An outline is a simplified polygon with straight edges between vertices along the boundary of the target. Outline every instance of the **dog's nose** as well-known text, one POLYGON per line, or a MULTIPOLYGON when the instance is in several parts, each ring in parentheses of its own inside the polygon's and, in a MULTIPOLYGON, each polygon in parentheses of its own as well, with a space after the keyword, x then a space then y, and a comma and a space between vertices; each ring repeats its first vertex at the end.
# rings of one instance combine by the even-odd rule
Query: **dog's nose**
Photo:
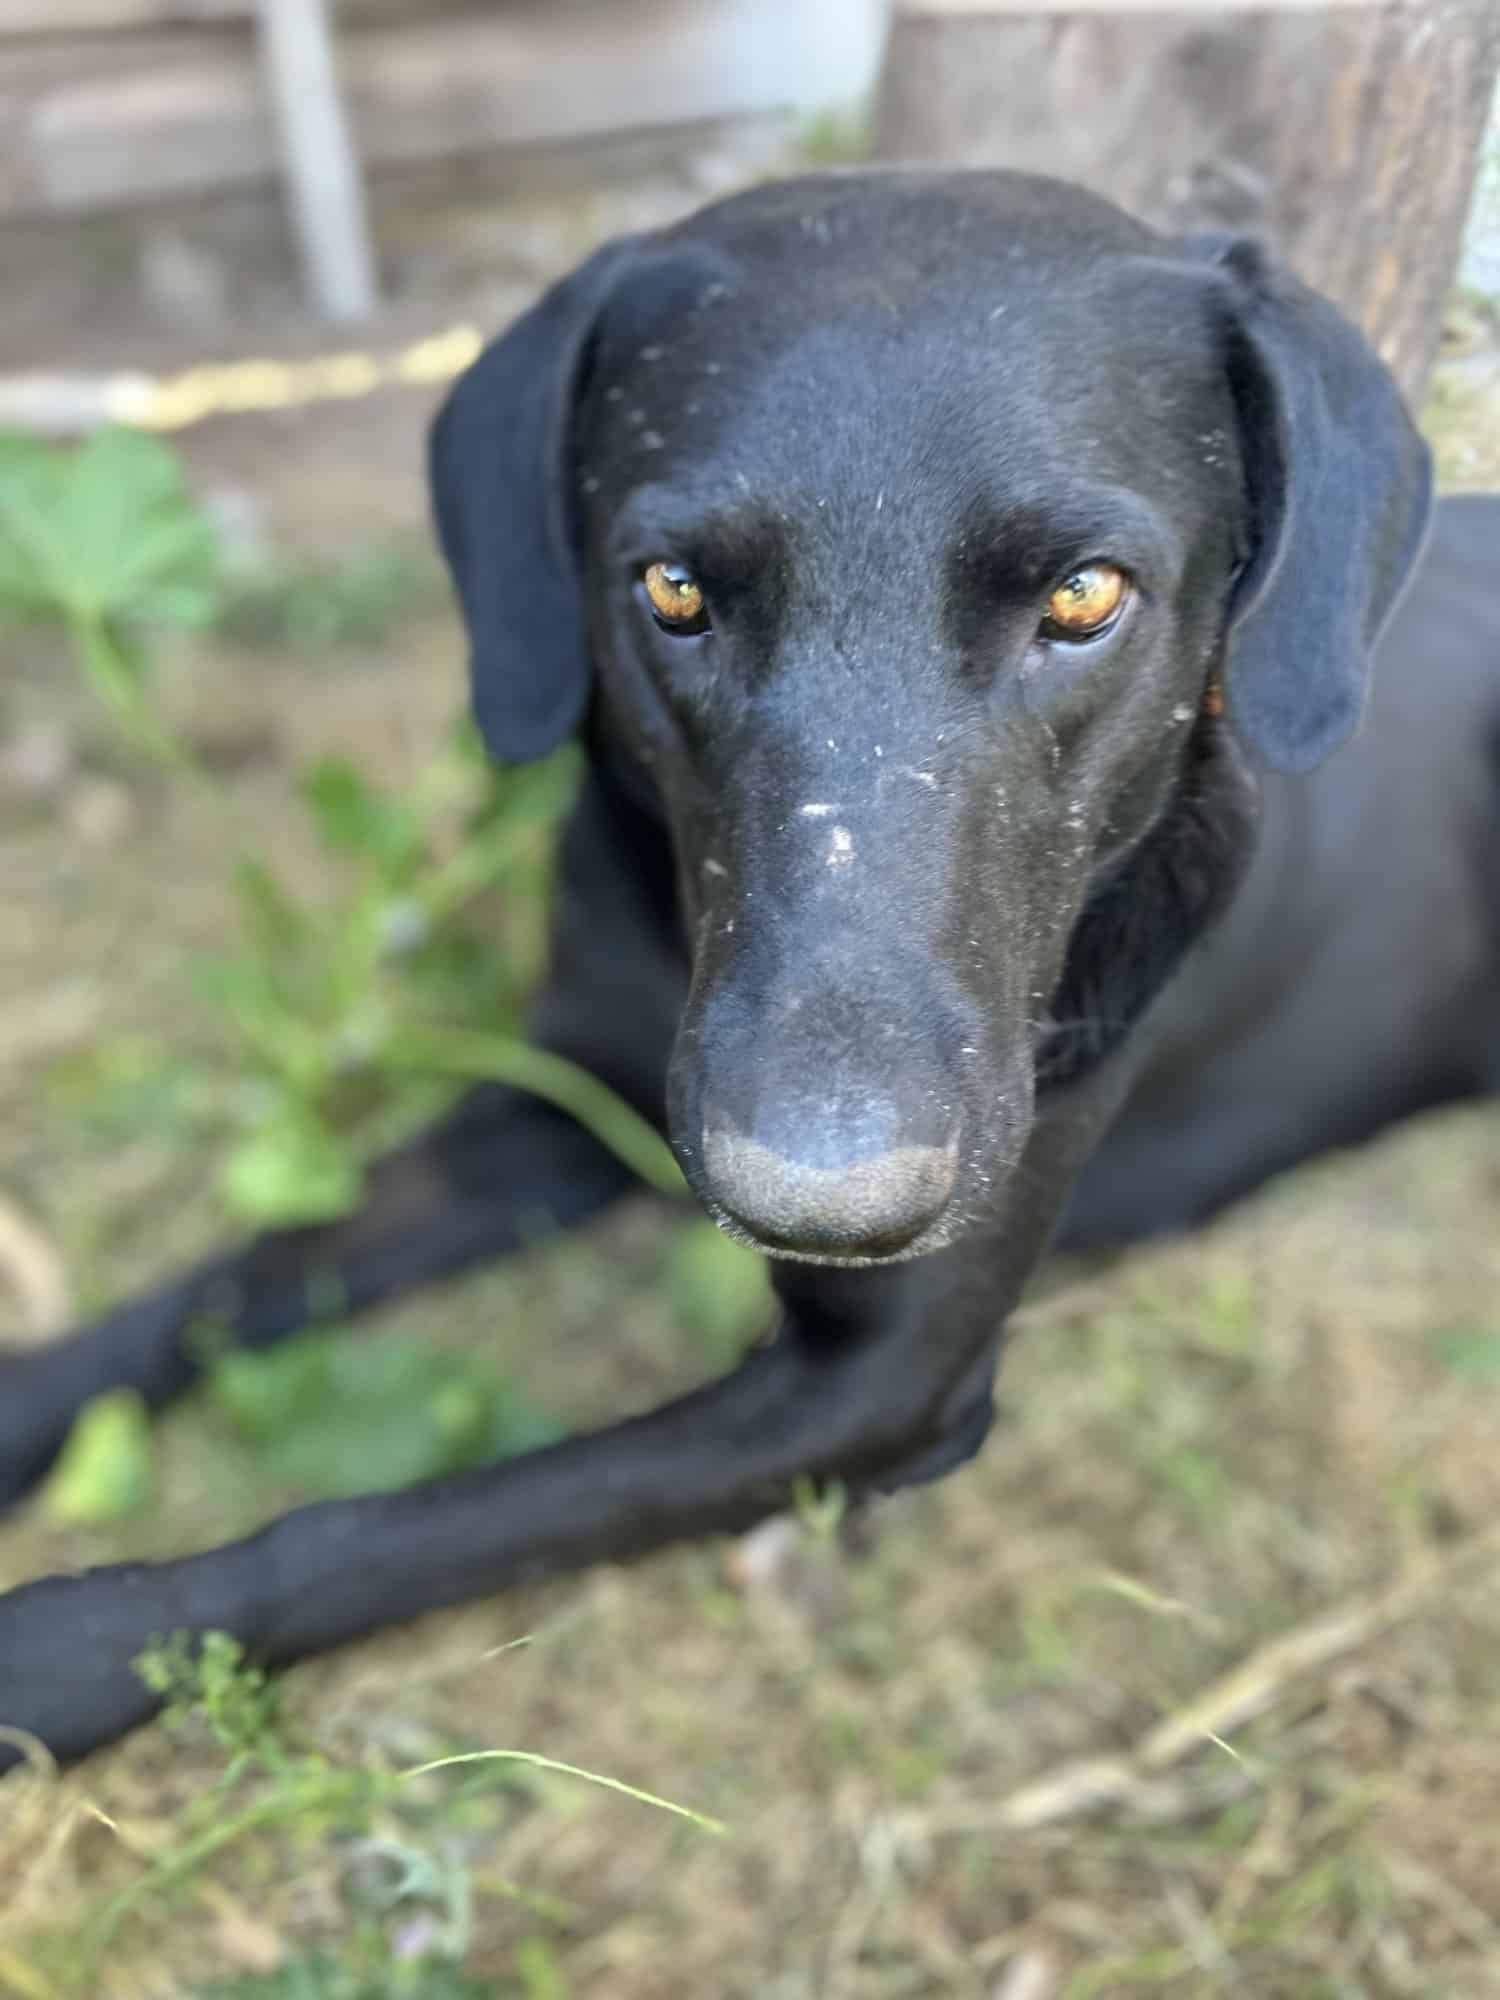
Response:
POLYGON ((705 1126, 702 1160, 711 1194, 736 1222, 767 1248, 830 1256, 889 1256, 907 1247, 937 1220, 953 1191, 957 1168, 957 1142, 942 1146, 907 1144, 833 1161, 808 1161, 762 1143, 727 1122, 705 1126))

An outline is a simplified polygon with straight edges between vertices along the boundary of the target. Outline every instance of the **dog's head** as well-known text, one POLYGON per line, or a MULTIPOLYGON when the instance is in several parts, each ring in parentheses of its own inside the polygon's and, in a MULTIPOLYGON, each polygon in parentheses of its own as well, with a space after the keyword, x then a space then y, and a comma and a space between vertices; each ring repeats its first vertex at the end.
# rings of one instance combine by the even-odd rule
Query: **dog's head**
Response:
POLYGON ((1356 727, 1371 649, 1415 556, 1428 505, 1427 459, 1389 377, 1339 314, 1249 245, 1167 242, 1080 190, 1016 176, 869 171, 755 190, 657 236, 608 245, 489 348, 453 392, 433 431, 436 519, 471 631, 476 716, 498 757, 532 759, 584 723, 650 777, 676 845, 692 984, 668 1086, 673 1141, 693 1186, 717 1219, 772 1253, 860 1263, 941 1248, 985 1210, 1025 1146, 1041 1081, 1077 1074, 1140 1012, 1220 895, 1244 842, 1245 760, 1292 772, 1316 765, 1356 727))

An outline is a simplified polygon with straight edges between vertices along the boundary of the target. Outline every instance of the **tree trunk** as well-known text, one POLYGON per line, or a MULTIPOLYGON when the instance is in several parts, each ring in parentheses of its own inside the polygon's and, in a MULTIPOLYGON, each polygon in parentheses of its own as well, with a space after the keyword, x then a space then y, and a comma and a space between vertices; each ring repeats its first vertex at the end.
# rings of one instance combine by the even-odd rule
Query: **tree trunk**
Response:
POLYGON ((1347 0, 1245 7, 1232 0, 1181 0, 1173 11, 1136 11, 1119 0, 1093 0, 1068 11, 1065 0, 899 0, 877 104, 876 147, 887 158, 1012 166, 1079 180, 1164 228, 1221 226, 1265 231, 1292 265, 1358 321, 1411 397, 1419 395, 1435 354, 1500 58, 1500 4, 1495 0, 1347 0))

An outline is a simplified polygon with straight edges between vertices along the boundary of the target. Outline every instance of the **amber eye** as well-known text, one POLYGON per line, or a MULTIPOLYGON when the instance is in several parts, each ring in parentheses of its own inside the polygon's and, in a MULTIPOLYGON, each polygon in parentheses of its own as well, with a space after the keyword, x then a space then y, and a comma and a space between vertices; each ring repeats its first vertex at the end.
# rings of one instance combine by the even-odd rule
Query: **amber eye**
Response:
POLYGON ((1041 627, 1042 637, 1055 640, 1081 640, 1097 637, 1116 620, 1128 599, 1130 584, 1127 574, 1115 565, 1092 562, 1069 574, 1051 593, 1041 627))
POLYGON ((642 581, 654 617, 662 628, 678 635, 690 635, 708 630, 708 622, 704 592, 690 572, 679 564, 658 561, 651 564, 644 571, 642 581))

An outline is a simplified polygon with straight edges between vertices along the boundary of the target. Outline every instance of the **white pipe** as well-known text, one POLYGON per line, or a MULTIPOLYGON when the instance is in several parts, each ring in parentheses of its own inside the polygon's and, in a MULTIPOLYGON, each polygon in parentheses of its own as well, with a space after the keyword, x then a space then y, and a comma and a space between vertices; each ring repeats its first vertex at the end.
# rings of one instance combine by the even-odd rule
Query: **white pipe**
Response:
POLYGON ((37 372, 0 377, 0 431, 15 429, 62 437, 82 435, 109 423, 156 431, 176 431, 214 416, 286 409, 323 402, 355 400, 382 388, 443 385, 467 368, 481 353, 484 335, 472 324, 457 324, 389 351, 345 350, 288 361, 266 357, 204 364, 165 377, 132 370, 105 374, 50 375, 37 372))
POLYGON ((316 311, 332 321, 349 321, 366 317, 376 305, 376 289, 362 184, 338 87, 325 0, 259 0, 258 21, 268 81, 281 136, 286 177, 309 292, 316 311))

